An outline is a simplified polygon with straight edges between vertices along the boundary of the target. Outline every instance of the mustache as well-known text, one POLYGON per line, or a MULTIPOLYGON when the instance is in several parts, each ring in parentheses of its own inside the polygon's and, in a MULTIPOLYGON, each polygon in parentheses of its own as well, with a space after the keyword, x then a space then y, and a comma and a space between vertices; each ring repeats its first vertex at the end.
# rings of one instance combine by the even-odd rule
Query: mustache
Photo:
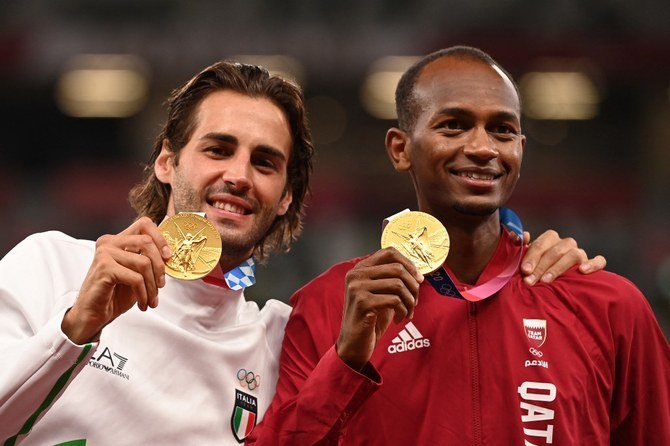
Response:
POLYGON ((254 198, 250 197, 247 190, 241 190, 227 183, 221 185, 217 185, 209 187, 205 191, 205 196, 208 197, 220 195, 231 195, 237 198, 244 200, 254 211, 258 210, 259 204, 254 198))
POLYGON ((211 186, 206 189, 207 195, 214 194, 228 194, 233 195, 237 197, 244 198, 248 198, 248 193, 244 190, 240 190, 229 184, 225 183, 222 185, 211 186))

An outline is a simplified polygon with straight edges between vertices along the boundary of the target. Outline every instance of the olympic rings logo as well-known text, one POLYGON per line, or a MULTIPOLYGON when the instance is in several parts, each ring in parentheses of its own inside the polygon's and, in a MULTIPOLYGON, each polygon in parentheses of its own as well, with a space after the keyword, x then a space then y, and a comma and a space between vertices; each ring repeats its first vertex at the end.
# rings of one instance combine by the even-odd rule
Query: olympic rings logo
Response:
POLYGON ((248 371, 242 368, 237 371, 237 377, 242 387, 247 387, 248 385, 249 390, 253 390, 260 386, 260 375, 255 375, 252 371, 248 371))
POLYGON ((453 296, 454 296, 454 291, 453 287, 449 284, 445 283, 440 286, 440 292, 442 295, 453 296))
POLYGON ((439 270, 432 273, 432 278, 435 282, 439 282, 444 280, 444 277, 439 270))
POLYGON ((543 355, 544 354, 540 351, 535 349, 535 348, 532 347, 529 349, 530 353, 531 353, 536 356, 541 358, 543 355))

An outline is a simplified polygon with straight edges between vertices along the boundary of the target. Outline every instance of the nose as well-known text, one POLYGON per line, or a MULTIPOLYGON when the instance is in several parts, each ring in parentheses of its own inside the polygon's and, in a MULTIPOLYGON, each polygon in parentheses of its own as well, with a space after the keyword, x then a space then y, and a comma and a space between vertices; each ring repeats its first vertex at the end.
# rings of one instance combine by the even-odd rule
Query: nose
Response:
POLYGON ((249 156, 239 151, 235 156, 229 159, 227 163, 225 163, 222 173, 222 179, 231 189, 237 192, 245 192, 252 188, 252 169, 251 160, 249 156))
POLYGON ((489 134, 484 127, 474 127, 470 133, 469 138, 464 147, 464 154, 469 157, 478 158, 487 161, 496 158, 499 153, 495 140, 489 134))

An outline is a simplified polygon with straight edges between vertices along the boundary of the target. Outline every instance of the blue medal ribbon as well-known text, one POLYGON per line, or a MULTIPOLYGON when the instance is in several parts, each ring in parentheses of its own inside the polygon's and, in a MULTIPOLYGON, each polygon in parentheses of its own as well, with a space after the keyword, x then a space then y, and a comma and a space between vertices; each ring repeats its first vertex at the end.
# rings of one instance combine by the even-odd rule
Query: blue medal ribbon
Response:
POLYGON ((253 258, 249 258, 236 267, 224 274, 224 279, 226 283, 231 290, 238 290, 243 289, 256 283, 255 274, 255 268, 256 266, 253 258))

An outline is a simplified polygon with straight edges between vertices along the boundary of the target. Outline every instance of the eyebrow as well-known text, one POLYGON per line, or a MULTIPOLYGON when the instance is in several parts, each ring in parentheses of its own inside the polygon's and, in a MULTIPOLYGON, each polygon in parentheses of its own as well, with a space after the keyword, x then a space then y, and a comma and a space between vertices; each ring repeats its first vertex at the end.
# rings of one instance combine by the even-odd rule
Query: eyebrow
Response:
MULTIPOLYGON (((233 135, 226 133, 215 132, 211 132, 204 135, 200 140, 208 139, 217 141, 233 145, 239 145, 239 139, 233 135)), ((272 146, 265 144, 261 144, 256 146, 255 146, 254 150, 264 153, 270 156, 278 158, 286 161, 286 155, 280 150, 272 146)))
POLYGON ((285 154, 281 151, 271 146, 270 146, 262 144, 255 147, 257 152, 261 152, 284 161, 286 160, 286 158, 285 154))
POLYGON ((203 140, 208 139, 230 144, 235 145, 239 145, 239 140, 233 135, 225 133, 211 132, 206 134, 199 139, 203 140))
MULTIPOLYGON (((474 114, 469 110, 464 108, 458 107, 445 107, 437 112, 435 116, 447 115, 464 116, 471 116, 474 114)), ((498 111, 493 113, 492 117, 493 117, 499 120, 506 120, 519 121, 518 117, 515 113, 504 111, 498 111)))

